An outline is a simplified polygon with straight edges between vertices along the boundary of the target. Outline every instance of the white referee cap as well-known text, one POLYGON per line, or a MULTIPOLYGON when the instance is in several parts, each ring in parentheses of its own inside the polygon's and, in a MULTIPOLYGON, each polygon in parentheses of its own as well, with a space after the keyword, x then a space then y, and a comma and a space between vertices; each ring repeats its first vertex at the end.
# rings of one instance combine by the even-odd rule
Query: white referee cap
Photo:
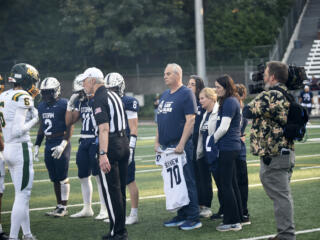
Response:
POLYGON ((81 73, 78 77, 79 81, 83 81, 87 78, 93 78, 102 79, 104 78, 103 74, 101 70, 95 67, 91 67, 87 69, 86 69, 82 75, 81 73))

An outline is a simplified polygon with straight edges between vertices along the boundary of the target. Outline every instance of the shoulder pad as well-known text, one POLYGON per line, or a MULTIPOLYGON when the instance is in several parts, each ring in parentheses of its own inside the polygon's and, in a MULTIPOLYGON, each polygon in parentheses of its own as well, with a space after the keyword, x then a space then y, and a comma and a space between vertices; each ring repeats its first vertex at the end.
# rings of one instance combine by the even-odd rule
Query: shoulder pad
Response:
POLYGON ((18 106, 24 108, 30 108, 34 106, 34 103, 32 98, 27 92, 23 91, 17 93, 12 96, 12 100, 18 103, 18 106))

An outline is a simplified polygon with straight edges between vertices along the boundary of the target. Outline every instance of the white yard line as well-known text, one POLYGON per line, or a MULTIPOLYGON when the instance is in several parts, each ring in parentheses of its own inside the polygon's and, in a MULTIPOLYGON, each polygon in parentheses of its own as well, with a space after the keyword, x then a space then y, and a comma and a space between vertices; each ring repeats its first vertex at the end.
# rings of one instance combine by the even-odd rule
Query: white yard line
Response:
MULTIPOLYGON (((276 236, 274 234, 272 235, 267 235, 256 237, 249 238, 243 239, 238 239, 241 240, 254 240, 267 239, 271 237, 272 237, 276 236)), ((320 228, 315 228, 313 229, 303 230, 295 232, 296 235, 308 233, 316 232, 320 231, 320 228)))
MULTIPOLYGON (((311 155, 299 155, 295 157, 297 158, 301 159, 300 158, 317 157, 320 156, 320 154, 315 154, 311 155)), ((252 160, 247 160, 247 164, 248 163, 260 162, 260 160, 256 159, 252 160)), ((140 160, 140 159, 137 161, 142 162, 151 162, 155 161, 155 159, 145 160, 140 160)), ((147 156, 151 157, 149 156, 155 156, 153 155, 147 155, 147 156)), ((301 167, 300 169, 302 169, 301 167)))
MULTIPOLYGON (((151 172, 157 172, 162 170, 159 168, 156 169, 140 170, 136 171, 136 174, 151 172)), ((50 179, 43 179, 41 180, 35 180, 34 179, 33 184, 36 183, 50 182, 50 179)), ((70 181, 71 180, 78 179, 78 177, 68 177, 70 181)), ((9 183, 5 183, 5 186, 13 185, 13 183, 11 182, 7 182, 9 183)))
MULTIPOLYGON (((315 177, 311 178, 299 179, 291 180, 291 183, 301 182, 308 181, 316 180, 320 180, 320 177, 315 177)), ((150 195, 152 196, 139 197, 139 200, 150 199, 154 199, 163 198, 166 196, 161 194, 162 195, 150 195)), ((53 207, 34 208, 30 209, 30 211, 38 211, 47 210, 55 208, 55 207, 51 206, 53 207)), ((263 185, 261 184, 251 184, 250 183, 249 188, 257 187, 261 187, 263 185)), ((73 205, 68 205, 68 208, 72 207, 76 207, 83 206, 83 204, 71 204, 73 205)), ((10 211, 5 211, 1 213, 4 214, 8 214, 12 212, 10 211)), ((100 202, 95 202, 91 204, 100 204, 100 202)), ((213 191, 215 192, 218 190, 214 188, 213 191)), ((127 198, 127 202, 131 200, 127 198)), ((44 181, 42 180, 41 180, 39 181, 44 181)))
POLYGON ((319 129, 320 127, 320 125, 311 125, 307 124, 306 128, 309 129, 319 129))
MULTIPOLYGON (((161 168, 158 168, 156 169, 137 170, 136 172, 137 174, 144 173, 152 172, 156 172, 161 171, 161 168)), ((316 154, 312 155, 304 155, 296 156, 296 158, 300 158, 315 157, 320 156, 320 154, 316 154)), ((33 183, 39 183, 46 182, 50 182, 50 179, 44 179, 42 180, 34 180, 33 183)), ((139 162, 153 162, 154 160, 152 159, 150 160, 139 160, 139 162)), ((248 160, 247 163, 252 163, 259 162, 259 160, 248 160)), ((46 164, 42 163, 36 163, 38 164, 34 164, 34 166, 43 166, 46 164)), ((298 168, 303 170, 305 169, 312 168, 320 168, 318 167, 307 167, 303 168, 298 168)), ((5 187, 6 186, 14 184, 11 182, 7 182, 9 183, 5 183, 5 187)), ((78 179, 78 177, 70 177, 68 178, 72 180, 74 179, 78 179)), ((150 157, 154 155, 146 155, 146 157, 150 157)), ((76 161, 72 161, 69 163, 73 163, 76 161)))
POLYGON ((312 166, 310 167, 302 167, 299 169, 303 170, 312 169, 320 168, 320 166, 312 166))

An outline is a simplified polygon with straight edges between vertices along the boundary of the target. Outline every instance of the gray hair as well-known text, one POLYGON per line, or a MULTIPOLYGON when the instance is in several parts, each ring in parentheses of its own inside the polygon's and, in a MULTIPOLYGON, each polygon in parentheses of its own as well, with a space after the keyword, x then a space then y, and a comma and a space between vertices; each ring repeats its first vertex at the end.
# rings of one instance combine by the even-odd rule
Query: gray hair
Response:
POLYGON ((183 72, 181 66, 175 63, 170 63, 165 67, 172 67, 173 71, 174 72, 179 75, 182 80, 183 72))
POLYGON ((95 78, 96 81, 94 82, 97 84, 105 84, 105 83, 104 79, 100 78, 95 78))

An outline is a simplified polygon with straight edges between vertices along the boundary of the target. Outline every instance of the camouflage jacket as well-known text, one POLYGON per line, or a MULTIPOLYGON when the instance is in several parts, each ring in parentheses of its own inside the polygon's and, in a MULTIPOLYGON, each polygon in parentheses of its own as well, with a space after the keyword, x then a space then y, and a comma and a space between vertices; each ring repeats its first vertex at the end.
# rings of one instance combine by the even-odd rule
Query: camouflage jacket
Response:
MULTIPOLYGON (((252 127, 250 131, 250 150, 253 155, 263 156, 268 155, 272 156, 276 156, 280 154, 282 148, 288 148, 294 150, 294 146, 293 143, 287 141, 287 140, 283 135, 283 129, 280 125, 285 125, 287 121, 287 117, 290 103, 283 95, 280 91, 274 90, 270 90, 268 91, 264 91, 257 95, 255 99, 251 101, 248 105, 249 111, 252 115, 253 119, 252 123, 252 127)), ((279 84, 278 86, 286 90, 288 88, 283 84, 279 84)))

